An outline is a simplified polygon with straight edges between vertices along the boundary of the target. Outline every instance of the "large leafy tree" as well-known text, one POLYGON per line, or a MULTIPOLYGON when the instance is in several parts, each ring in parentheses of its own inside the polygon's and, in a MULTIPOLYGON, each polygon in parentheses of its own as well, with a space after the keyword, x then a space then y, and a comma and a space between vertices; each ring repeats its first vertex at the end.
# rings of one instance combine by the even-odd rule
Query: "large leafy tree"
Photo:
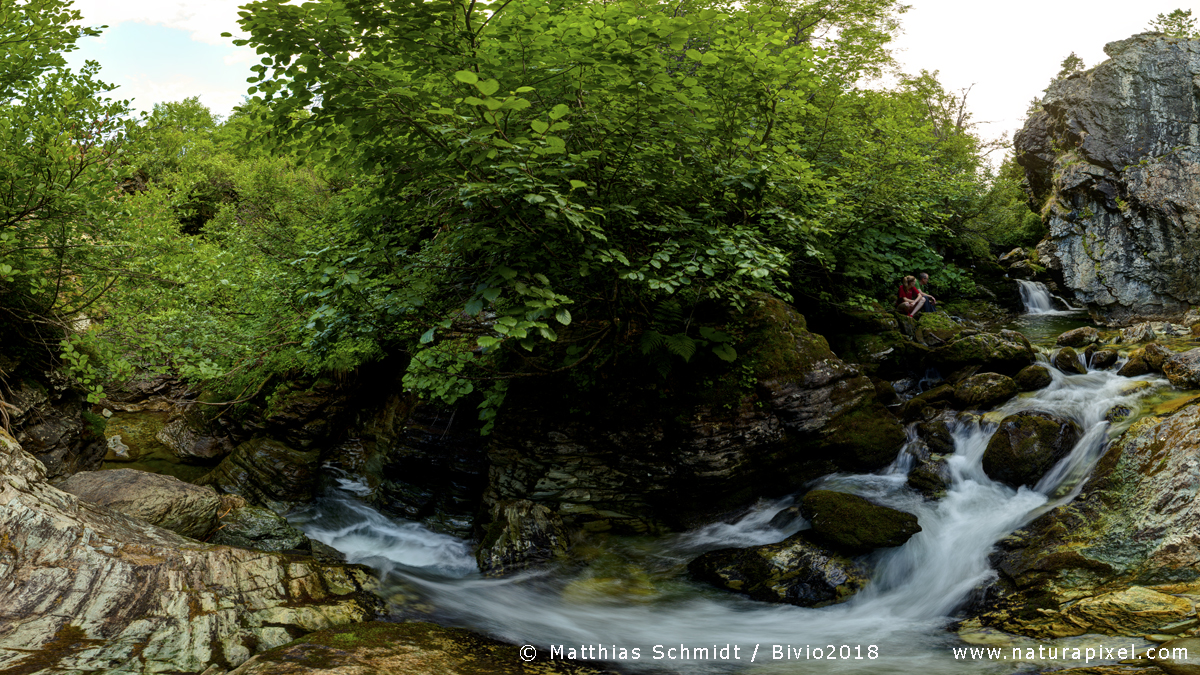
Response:
POLYGON ((120 252, 103 244, 116 189, 111 169, 126 110, 124 104, 103 98, 111 88, 97 79, 98 65, 91 61, 76 73, 67 69, 62 55, 72 50, 79 37, 98 34, 96 30, 80 27, 81 16, 62 0, 31 0, 0 5, 0 343, 11 362, 32 362, 54 357, 66 329, 86 312, 119 274, 120 252))
POLYGON ((703 336, 674 319, 704 301, 737 308, 754 292, 779 292, 791 251, 814 233, 809 209, 818 186, 795 143, 819 65, 810 27, 797 33, 786 12, 758 5, 721 12, 703 3, 569 2, 555 0, 485 3, 461 0, 383 4, 332 0, 295 5, 269 0, 249 5, 241 23, 264 58, 257 87, 286 135, 322 150, 321 161, 364 175, 362 203, 346 242, 306 261, 318 278, 315 343, 351 332, 368 332, 383 340, 406 340, 416 357, 410 383, 451 399, 475 387, 469 377, 508 378, 480 355, 519 351, 522 374, 552 371, 582 363, 608 342, 666 319, 658 344, 687 357, 706 341, 721 358, 734 358, 733 350, 712 331, 703 336), (572 348, 535 351, 569 325, 572 348))

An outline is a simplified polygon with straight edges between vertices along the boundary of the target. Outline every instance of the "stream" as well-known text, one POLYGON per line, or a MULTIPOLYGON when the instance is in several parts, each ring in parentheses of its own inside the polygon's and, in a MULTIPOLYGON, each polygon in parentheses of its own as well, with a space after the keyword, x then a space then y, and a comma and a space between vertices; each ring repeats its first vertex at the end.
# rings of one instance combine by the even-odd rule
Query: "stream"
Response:
MULTIPOLYGON (((983 418, 965 415, 951 425, 956 448, 949 461, 953 481, 944 499, 930 502, 905 485, 910 459, 903 448, 892 467, 876 474, 826 476, 818 486, 857 494, 916 515, 923 530, 902 546, 870 554, 874 573, 870 586, 843 604, 817 609, 762 603, 689 580, 685 564, 706 550, 775 543, 808 526, 804 521, 772 524, 772 518, 792 500, 763 500, 739 520, 664 537, 597 536, 576 548, 574 563, 501 578, 485 578, 477 572, 470 543, 431 531, 418 524, 387 518, 354 498, 355 485, 345 481, 291 519, 311 537, 345 552, 349 559, 381 570, 385 596, 401 596, 397 615, 408 616, 408 607, 423 607, 422 617, 483 632, 510 642, 549 650, 586 649, 584 654, 624 672, 703 673, 888 673, 1035 672, 1038 661, 974 661, 969 667, 951 654, 966 643, 947 629, 955 611, 994 575, 987 558, 997 540, 1072 497, 1110 440, 1126 426, 1112 428, 1103 416, 1116 404, 1139 410, 1139 399, 1156 387, 1130 387, 1133 380, 1166 381, 1156 376, 1118 377, 1114 369, 1071 376, 1050 368, 1053 382, 1043 390, 1018 396, 983 418), (1074 450, 1033 489, 1014 490, 986 477, 980 459, 999 418, 1031 408, 1074 418, 1085 431, 1074 450), (709 648, 707 658, 695 659, 694 648, 709 648), (692 658, 682 659, 681 645, 692 658)), ((1050 311, 1022 318, 1022 322, 1073 320, 1063 312, 1050 311)), ((998 635, 1005 648, 1039 644, 1023 638, 998 635)))

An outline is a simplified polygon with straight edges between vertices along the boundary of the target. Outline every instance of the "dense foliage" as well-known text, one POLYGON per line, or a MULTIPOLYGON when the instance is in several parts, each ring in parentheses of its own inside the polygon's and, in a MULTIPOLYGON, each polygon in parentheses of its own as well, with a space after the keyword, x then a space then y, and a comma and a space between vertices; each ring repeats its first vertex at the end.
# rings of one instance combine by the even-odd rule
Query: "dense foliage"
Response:
MULTIPOLYGON (((63 113, 37 116, 38 123, 91 131, 28 159, 80 167, 75 180, 54 180, 53 200, 14 214, 0 247, 19 231, 26 248, 0 248, 1 310, 64 320, 84 312, 97 323, 69 340, 64 352, 80 377, 122 379, 138 369, 167 370, 220 389, 220 398, 239 402, 267 390, 275 377, 349 370, 389 354, 408 359, 407 387, 447 403, 481 391, 484 418, 493 417, 510 379, 567 371, 597 373, 622 354, 666 371, 688 363, 738 360, 738 315, 760 293, 829 308, 864 306, 889 296, 900 276, 926 269, 950 292, 970 293, 969 265, 999 245, 1030 245, 1039 235, 1010 163, 993 176, 966 109, 966 93, 947 93, 931 72, 903 78, 890 89, 862 86, 891 67, 886 47, 905 8, 892 0, 603 2, 434 0, 391 3, 327 0, 298 4, 264 0, 247 5, 241 24, 262 57, 251 98, 227 120, 218 120, 195 99, 162 105, 121 134, 114 133, 122 109, 104 101, 92 69, 25 78, 76 104, 90 127, 63 113), (119 163, 105 144, 123 142, 119 163)), ((39 99, 21 95, 14 111, 39 99)))

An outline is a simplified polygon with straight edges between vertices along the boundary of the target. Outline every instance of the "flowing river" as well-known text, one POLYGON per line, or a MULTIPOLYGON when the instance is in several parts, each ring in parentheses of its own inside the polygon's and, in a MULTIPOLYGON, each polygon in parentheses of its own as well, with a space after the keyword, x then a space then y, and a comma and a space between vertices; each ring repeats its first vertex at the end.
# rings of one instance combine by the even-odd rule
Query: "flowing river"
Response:
MULTIPOLYGON (((502 578, 486 578, 477 573, 470 544, 411 523, 387 518, 354 498, 354 485, 346 482, 292 519, 312 537, 344 552, 351 560, 381 569, 387 591, 406 599, 397 608, 418 606, 438 622, 468 627, 516 644, 593 650, 583 654, 626 672, 716 673, 893 673, 1034 672, 1038 662, 956 660, 951 650, 966 646, 948 627, 955 611, 994 576, 987 558, 997 540, 1073 495, 1116 432, 1103 417, 1114 405, 1139 410, 1139 399, 1154 387, 1137 387, 1111 370, 1069 376, 1051 368, 1053 383, 1040 391, 1016 397, 983 419, 963 414, 952 426, 956 452, 948 459, 953 481, 944 499, 929 502, 905 485, 909 459, 903 448, 893 467, 876 474, 827 476, 819 486, 859 494, 886 505, 916 514, 923 530, 902 546, 871 554, 875 574, 869 587, 843 604, 817 609, 761 603, 687 579, 686 564, 705 550, 776 543, 808 525, 802 521, 781 524, 771 519, 792 500, 763 501, 737 522, 713 524, 690 532, 660 538, 602 537, 578 547, 576 563, 502 578), (981 457, 999 418, 1030 408, 1074 418, 1086 432, 1072 452, 1033 489, 1014 490, 987 478, 981 467, 981 457), (679 647, 710 649, 707 659, 680 659, 679 647)), ((1036 645, 1033 641, 1014 638, 1004 645, 1036 645)), ((1144 376, 1137 379, 1165 385, 1165 379, 1144 376)))

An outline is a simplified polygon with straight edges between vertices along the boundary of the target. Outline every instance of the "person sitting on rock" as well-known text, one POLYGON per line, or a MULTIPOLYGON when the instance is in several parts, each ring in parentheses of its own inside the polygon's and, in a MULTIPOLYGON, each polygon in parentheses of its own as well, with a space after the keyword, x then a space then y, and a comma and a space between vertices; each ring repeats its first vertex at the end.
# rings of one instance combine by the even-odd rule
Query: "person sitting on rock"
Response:
POLYGON ((924 305, 926 301, 926 297, 917 287, 917 282, 914 276, 909 275, 904 277, 899 289, 898 296, 897 311, 902 312, 911 317, 916 315, 924 305))
POLYGON ((925 298, 926 302, 921 311, 930 312, 937 311, 936 299, 927 292, 930 286, 929 278, 929 274, 925 272, 921 272, 918 276, 918 283, 917 288, 921 295, 925 298))

